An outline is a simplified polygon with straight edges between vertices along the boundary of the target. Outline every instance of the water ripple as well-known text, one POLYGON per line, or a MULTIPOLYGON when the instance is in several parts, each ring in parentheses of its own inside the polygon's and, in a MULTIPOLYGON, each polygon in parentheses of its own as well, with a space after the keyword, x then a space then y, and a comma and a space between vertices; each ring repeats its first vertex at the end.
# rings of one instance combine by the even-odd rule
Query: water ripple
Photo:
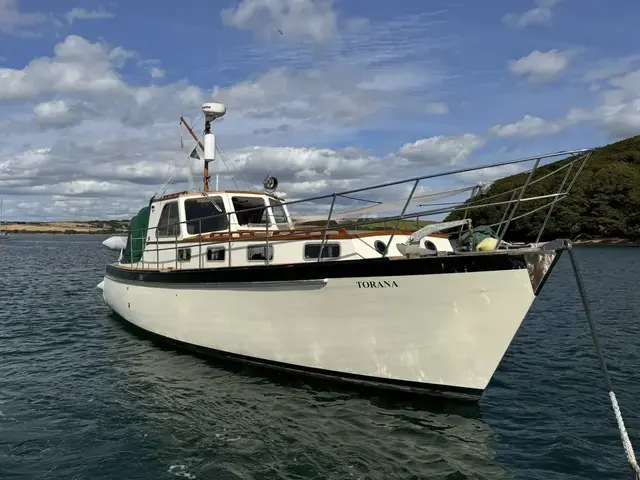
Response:
MULTIPOLYGON (((562 260, 523 325, 479 407, 437 406, 383 397, 373 398, 281 377, 265 378, 246 369, 225 367, 157 345, 132 333, 110 315, 95 287, 112 255, 100 245, 103 238, 92 236, 16 236, 0 244, 0 295, 0 479, 156 479, 390 479, 627 478, 624 457, 567 259, 562 260)), ((640 430, 640 418, 633 409, 639 382, 637 371, 640 327, 634 316, 640 309, 640 297, 635 294, 640 268, 640 251, 633 249, 578 249, 617 393, 631 435, 640 430)))

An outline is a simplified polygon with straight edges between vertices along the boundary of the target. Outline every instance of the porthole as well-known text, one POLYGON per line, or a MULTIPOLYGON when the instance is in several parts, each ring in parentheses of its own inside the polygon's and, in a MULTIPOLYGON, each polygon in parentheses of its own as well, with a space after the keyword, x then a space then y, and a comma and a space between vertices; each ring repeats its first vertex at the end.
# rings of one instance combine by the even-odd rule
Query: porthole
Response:
POLYGON ((384 254, 384 253, 386 249, 386 244, 383 242, 379 240, 376 240, 374 243, 374 247, 378 253, 379 252, 380 254, 384 254))
POLYGON ((437 248, 433 242, 429 241, 425 241, 425 243, 424 244, 426 249, 431 250, 437 252, 437 248))

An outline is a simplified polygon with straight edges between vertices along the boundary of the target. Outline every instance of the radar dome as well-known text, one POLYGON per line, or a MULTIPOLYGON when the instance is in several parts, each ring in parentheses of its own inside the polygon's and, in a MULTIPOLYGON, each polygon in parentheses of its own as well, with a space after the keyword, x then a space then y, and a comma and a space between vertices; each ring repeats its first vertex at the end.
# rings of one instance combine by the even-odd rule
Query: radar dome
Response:
POLYGON ((219 103, 212 102, 210 103, 206 103, 202 105, 202 110, 205 115, 211 119, 219 118, 225 115, 226 111, 226 105, 219 103))

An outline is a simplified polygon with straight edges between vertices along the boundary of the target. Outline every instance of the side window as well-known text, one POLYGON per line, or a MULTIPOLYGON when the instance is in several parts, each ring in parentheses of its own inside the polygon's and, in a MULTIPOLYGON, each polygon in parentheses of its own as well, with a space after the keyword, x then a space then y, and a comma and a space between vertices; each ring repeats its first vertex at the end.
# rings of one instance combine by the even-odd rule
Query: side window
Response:
POLYGON ((272 208, 272 212, 276 224, 288 224, 288 220, 286 212, 284 207, 281 202, 269 197, 269 203, 272 208))
MULTIPOLYGON (((251 246, 247 247, 247 256, 248 260, 253 261, 263 261, 267 260, 267 245, 261 245, 259 246, 251 246)), ((273 260, 273 246, 269 245, 268 248, 268 253, 269 255, 268 260, 273 260)))
POLYGON ((209 197, 202 197, 186 200, 184 204, 186 217, 187 229, 188 234, 198 234, 226 230, 228 227, 228 218, 226 214, 223 199, 219 196, 213 196, 209 197))
MULTIPOLYGON (((304 260, 319 259, 320 253, 321 243, 309 243, 304 245, 304 260)), ((322 253, 322 258, 338 258, 340 255, 340 244, 336 243, 325 243, 322 253)))
POLYGON ((233 206, 239 225, 264 224, 267 220, 267 212, 264 199, 260 197, 243 197, 235 196, 231 198, 233 206))
POLYGON ((172 202, 164 205, 159 220, 157 232, 158 232, 158 237, 174 237, 179 234, 179 221, 178 202, 172 202))
POLYGON ((208 247, 206 255, 207 261, 224 261, 225 259, 225 252, 226 252, 225 248, 217 247, 208 247))

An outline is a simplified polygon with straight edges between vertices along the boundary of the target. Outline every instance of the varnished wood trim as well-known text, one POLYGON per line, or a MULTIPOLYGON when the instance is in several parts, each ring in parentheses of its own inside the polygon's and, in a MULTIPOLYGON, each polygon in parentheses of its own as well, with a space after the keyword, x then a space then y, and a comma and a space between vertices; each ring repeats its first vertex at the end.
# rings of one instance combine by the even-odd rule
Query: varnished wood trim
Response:
MULTIPOLYGON (((211 191, 205 192, 210 196, 214 196, 222 194, 241 195, 249 195, 266 196, 275 200, 281 201, 278 198, 272 195, 265 192, 254 191, 232 190, 219 190, 215 191, 211 191)), ((198 197, 202 196, 202 192, 183 191, 165 195, 161 197, 153 199, 152 202, 157 202, 165 200, 168 200, 185 197, 198 197)))
MULTIPOLYGON (((146 243, 153 244, 173 244, 221 242, 230 241, 263 241, 267 238, 274 241, 291 241, 315 239, 323 239, 323 230, 318 229, 314 230, 297 229, 295 230, 273 230, 268 232, 260 230, 254 231, 244 231, 232 232, 231 236, 226 232, 208 234, 201 236, 194 236, 179 240, 152 240, 146 243)), ((345 229, 330 229, 326 237, 329 240, 342 240, 363 238, 377 236, 391 235, 394 230, 388 230, 368 232, 349 232, 345 229)), ((397 230, 395 235, 409 235, 414 232, 411 230, 397 230)), ((445 238, 449 238, 447 234, 431 234, 430 237, 445 238)))

